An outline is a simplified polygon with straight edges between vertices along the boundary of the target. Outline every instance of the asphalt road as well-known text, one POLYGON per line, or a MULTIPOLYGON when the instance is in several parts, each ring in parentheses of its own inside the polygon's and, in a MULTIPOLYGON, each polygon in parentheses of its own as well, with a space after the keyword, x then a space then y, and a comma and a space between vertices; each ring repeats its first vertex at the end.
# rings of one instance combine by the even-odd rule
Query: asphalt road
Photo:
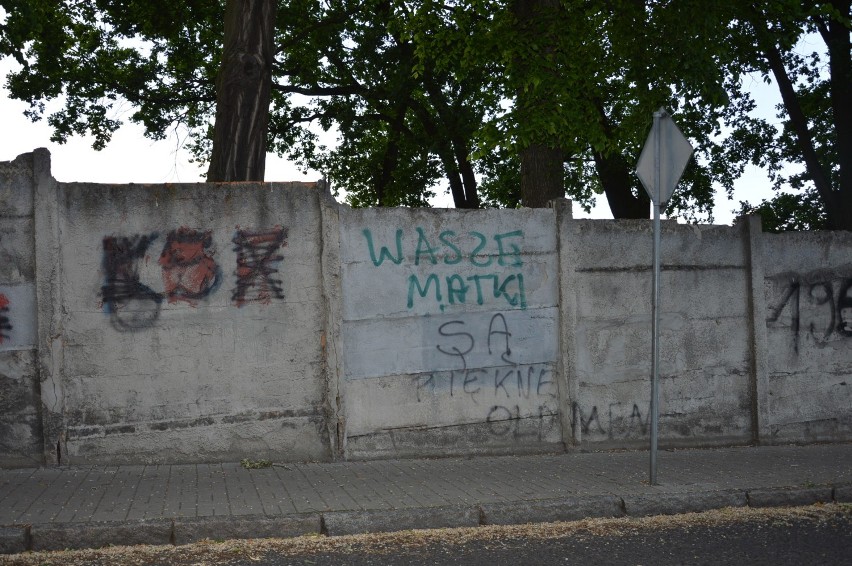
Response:
POLYGON ((833 504, 794 508, 758 509, 747 508, 727 509, 696 514, 624 519, 598 519, 569 523, 436 530, 335 537, 302 537, 295 539, 208 541, 182 546, 111 547, 106 549, 0 555, 0 566, 148 565, 153 564, 190 566, 367 565, 484 565, 651 565, 696 564, 839 565, 852 564, 852 504, 833 504))
POLYGON ((269 554, 259 561, 239 562, 246 565, 398 565, 422 566, 445 565, 529 565, 538 564, 561 565, 677 565, 681 564, 746 565, 833 565, 852 564, 852 520, 849 515, 838 515, 824 520, 798 518, 767 523, 755 522, 739 522, 721 526, 691 526, 687 524, 625 535, 596 535, 578 534, 556 538, 523 537, 506 540, 474 540, 460 545, 433 543, 420 548, 402 548, 390 554, 364 553, 329 553, 297 556, 280 554, 269 554))

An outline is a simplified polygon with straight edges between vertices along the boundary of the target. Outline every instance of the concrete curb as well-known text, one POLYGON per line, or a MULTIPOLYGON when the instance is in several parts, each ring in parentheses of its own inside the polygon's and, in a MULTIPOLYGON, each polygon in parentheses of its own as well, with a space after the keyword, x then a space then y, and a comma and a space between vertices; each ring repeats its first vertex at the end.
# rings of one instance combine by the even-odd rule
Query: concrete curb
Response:
POLYGON ((28 547, 28 526, 21 526, 19 527, 0 527, 0 554, 13 554, 26 551, 28 547))
POLYGON ((833 501, 833 488, 828 486, 808 488, 766 488, 750 490, 747 493, 749 506, 754 507, 797 506, 810 505, 816 503, 827 503, 833 501))
POLYGON ((482 517, 482 524, 495 525, 501 525, 580 520, 586 518, 619 517, 624 515, 622 499, 616 496, 589 496, 585 497, 572 497, 556 499, 524 501, 485 504, 481 505, 482 517))
POLYGON ((384 510, 338 511, 323 513, 323 533, 332 536, 378 532, 389 532, 413 529, 472 527, 480 525, 480 510, 478 506, 441 506, 435 507, 384 510))
POLYGON ((170 544, 172 540, 172 522, 169 518, 145 521, 78 523, 65 523, 33 524, 30 530, 30 549, 34 551, 48 551, 105 547, 111 545, 135 545, 142 544, 159 545, 170 544))
POLYGON ((834 488, 834 501, 838 503, 852 503, 852 485, 841 485, 834 488))
POLYGON ((747 496, 745 492, 732 490, 724 491, 693 492, 677 493, 663 493, 648 495, 632 495, 624 498, 624 505, 627 516, 638 517, 657 515, 669 515, 696 512, 700 512, 727 507, 743 507, 747 505, 747 496))
POLYGON ((182 545, 206 539, 220 540, 258 538, 290 538, 310 534, 317 534, 321 533, 322 517, 318 514, 306 514, 302 515, 290 515, 277 517, 262 515, 220 516, 212 517, 176 518, 173 522, 172 542, 176 545, 182 545))

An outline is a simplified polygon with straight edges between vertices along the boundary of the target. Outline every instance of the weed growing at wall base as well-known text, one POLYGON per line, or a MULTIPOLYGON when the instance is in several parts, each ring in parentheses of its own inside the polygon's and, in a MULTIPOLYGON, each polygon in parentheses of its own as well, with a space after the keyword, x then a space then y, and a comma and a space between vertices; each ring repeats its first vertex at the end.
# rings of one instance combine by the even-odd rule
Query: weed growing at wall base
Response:
POLYGON ((252 469, 260 469, 271 468, 273 464, 270 460, 263 459, 259 460, 252 460, 247 458, 240 461, 240 465, 245 469, 251 470, 252 469))

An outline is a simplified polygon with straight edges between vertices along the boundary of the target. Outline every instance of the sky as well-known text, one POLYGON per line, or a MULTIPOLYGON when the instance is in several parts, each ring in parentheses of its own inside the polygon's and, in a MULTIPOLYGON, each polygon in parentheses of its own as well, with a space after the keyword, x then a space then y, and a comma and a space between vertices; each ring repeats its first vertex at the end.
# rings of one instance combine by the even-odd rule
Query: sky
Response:
MULTIPOLYGON (((162 141, 153 141, 144 137, 142 127, 127 121, 115 134, 105 149, 97 151, 92 148, 93 138, 73 136, 64 145, 50 142, 51 129, 44 120, 34 123, 22 114, 29 107, 26 103, 11 99, 5 87, 5 77, 17 64, 7 57, 0 62, 0 161, 9 161, 21 154, 43 147, 50 151, 52 176, 60 182, 135 183, 187 183, 203 181, 205 169, 191 162, 189 153, 181 147, 182 140, 174 133, 162 141)), ((728 200, 724 192, 717 191, 714 224, 730 224, 734 218, 733 210, 739 208, 739 201, 748 200, 755 204, 773 195, 766 174, 756 167, 749 166, 745 174, 736 185, 733 200, 728 200)), ((312 170, 305 174, 292 163, 273 154, 268 154, 265 181, 315 181, 322 177, 321 173, 312 170)), ((755 79, 751 85, 762 115, 774 118, 776 105, 779 98, 774 86, 755 79)), ((575 218, 612 218, 604 196, 600 195, 594 208, 588 214, 575 204, 573 212, 575 218)), ((432 204, 439 207, 452 207, 451 196, 440 193, 432 204)), ((327 133, 324 143, 333 143, 335 138, 327 133)), ((653 118, 649 115, 649 129, 653 118)))

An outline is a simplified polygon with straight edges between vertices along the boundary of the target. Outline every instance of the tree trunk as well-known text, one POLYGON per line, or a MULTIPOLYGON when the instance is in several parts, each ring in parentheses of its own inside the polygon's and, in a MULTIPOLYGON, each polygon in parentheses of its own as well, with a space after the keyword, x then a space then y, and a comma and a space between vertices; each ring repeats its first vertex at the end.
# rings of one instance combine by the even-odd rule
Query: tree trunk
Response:
POLYGON ((463 181, 466 198, 463 207, 473 209, 479 208, 480 204, 477 186, 478 186, 472 164, 468 158, 469 152, 463 151, 458 148, 463 147, 463 141, 455 140, 453 146, 456 151, 456 156, 463 181))
POLYGON ((640 192, 638 196, 632 194, 630 177, 633 173, 621 155, 616 153, 606 156, 599 152, 594 152, 594 158, 597 175, 604 190, 613 218, 620 219, 628 218, 637 219, 646 219, 650 217, 650 200, 644 192, 640 192))
POLYGON ((835 194, 832 188, 831 179, 818 156, 813 141, 813 137, 808 124, 808 120, 801 106, 793 84, 784 65, 781 53, 777 46, 767 41, 763 50, 778 85, 784 107, 796 136, 796 140, 808 173, 815 187, 823 202, 827 215, 829 227, 833 229, 838 229, 839 217, 840 212, 835 194))
MULTIPOLYGON (((639 190, 638 195, 634 195, 632 191, 633 169, 625 160, 622 154, 616 151, 608 153, 592 148, 596 172, 600 183, 603 188, 614 219, 646 219, 650 217, 651 209, 651 201, 645 192, 639 190)), ((608 140, 616 139, 613 127, 604 107, 600 100, 593 100, 599 117, 601 126, 608 140)))
POLYGON ((437 124, 424 106, 420 114, 422 123, 429 134, 438 144, 440 157, 449 181, 451 192, 456 208, 475 209, 480 206, 475 175, 469 159, 470 152, 463 135, 459 135, 455 115, 431 73, 427 71, 423 76, 424 84, 431 103, 441 124, 437 124))
POLYGON ((224 43, 221 66, 217 78, 217 105, 210 165, 207 175, 207 182, 232 181, 263 181, 265 168, 267 132, 269 113, 272 67, 274 58, 274 38, 277 2, 273 0, 227 0, 225 12, 224 43))
MULTIPOLYGON (((539 208, 546 207, 551 200, 565 197, 563 151, 540 142, 534 142, 521 150, 521 202, 524 207, 539 208)), ((519 26, 528 33, 530 42, 539 42, 543 47, 537 48, 544 55, 552 53, 555 37, 541 36, 535 28, 535 20, 548 12, 562 9, 559 0, 515 0, 511 6, 519 26)), ((548 100, 543 100, 532 91, 526 93, 524 88, 517 91, 516 103, 521 116, 539 106, 548 104, 548 100)), ((559 70, 551 69, 555 77, 559 70)))
POLYGON ((544 208, 552 199, 561 198, 565 195, 563 155, 561 150, 547 147, 542 145, 534 144, 521 151, 521 197, 523 206, 533 208, 544 208))

